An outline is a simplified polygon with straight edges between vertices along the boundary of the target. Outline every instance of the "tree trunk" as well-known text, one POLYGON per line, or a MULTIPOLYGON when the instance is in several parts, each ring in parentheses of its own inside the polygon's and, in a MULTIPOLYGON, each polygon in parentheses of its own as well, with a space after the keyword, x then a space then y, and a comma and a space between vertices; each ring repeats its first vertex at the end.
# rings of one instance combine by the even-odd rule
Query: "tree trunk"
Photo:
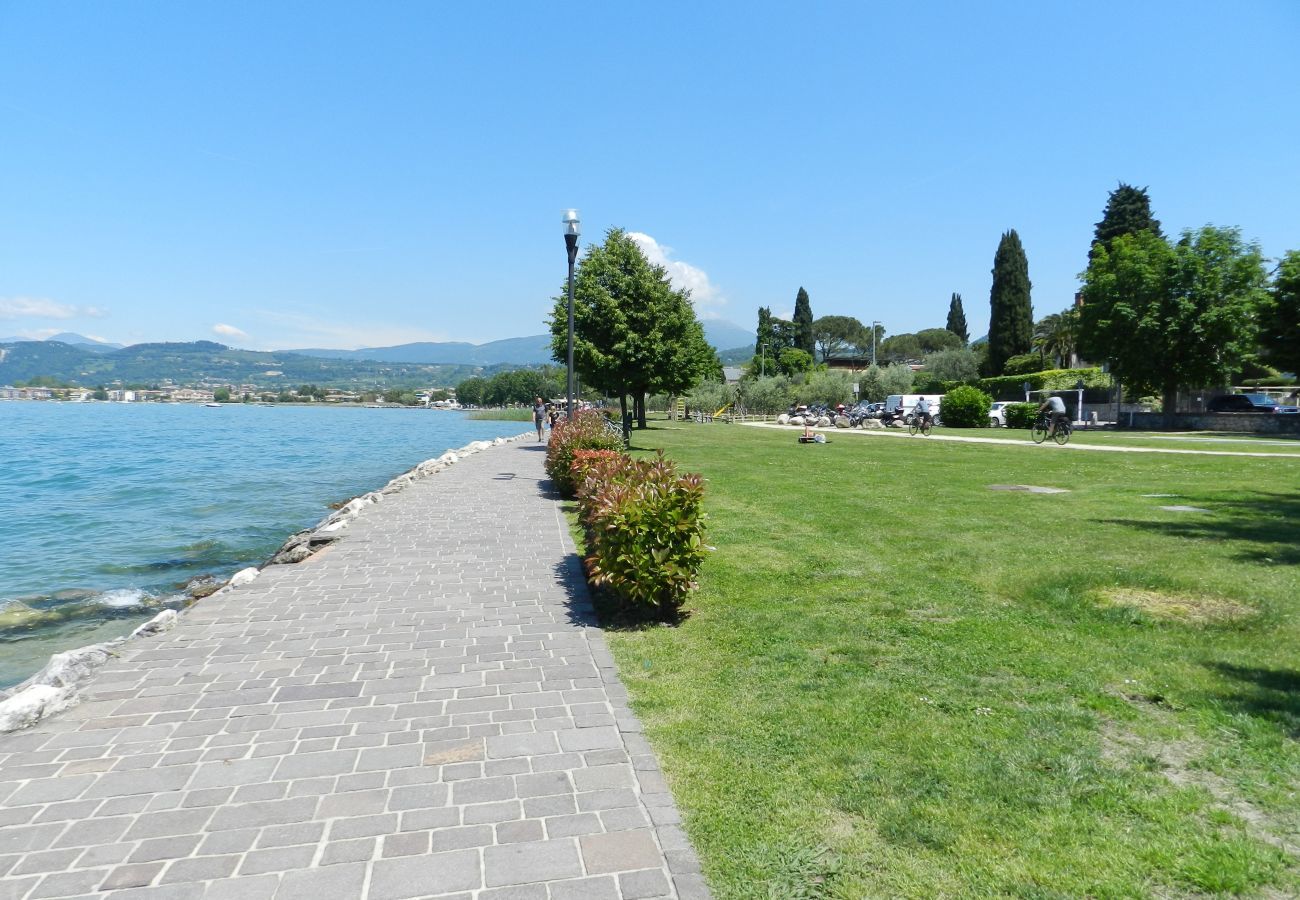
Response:
POLYGON ((1178 388, 1177 384, 1166 383, 1163 388, 1162 395, 1162 425, 1167 430, 1173 430, 1175 426, 1175 420, 1178 388))
POLYGON ((646 405, 647 397, 645 391, 639 391, 634 399, 634 405, 636 416, 638 429, 647 429, 646 412, 646 405))
POLYGON ((627 396, 625 393, 620 393, 620 427, 622 434, 625 447, 630 446, 630 428, 631 416, 628 409, 627 396))

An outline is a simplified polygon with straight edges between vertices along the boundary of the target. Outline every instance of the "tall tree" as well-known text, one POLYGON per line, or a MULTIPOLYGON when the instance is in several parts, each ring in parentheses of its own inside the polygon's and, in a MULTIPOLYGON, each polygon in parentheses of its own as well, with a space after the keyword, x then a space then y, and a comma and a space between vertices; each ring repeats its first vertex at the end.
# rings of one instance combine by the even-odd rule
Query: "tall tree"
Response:
POLYGON ((960 338, 963 344, 969 343, 969 338, 967 324, 962 305, 962 299, 960 293, 952 293, 945 328, 960 338))
POLYGON ((772 349, 773 343, 773 318, 769 307, 759 307, 758 312, 758 320, 756 334, 755 355, 762 353, 764 348, 772 349))
POLYGON ((814 343, 818 346, 823 361, 843 354, 847 351, 859 348, 864 340, 870 345, 870 332, 857 318, 848 316, 824 316, 815 320, 813 324, 814 343))
POLYGON ((1033 330, 1033 319, 1028 262, 1017 232, 1012 229, 1002 235, 994 260, 990 298, 990 319, 986 367, 990 375, 1000 375, 1008 358, 1031 350, 1033 330))
POLYGON ((1223 385, 1239 370, 1255 348, 1257 309, 1267 300, 1267 276, 1259 247, 1243 242, 1237 229, 1205 227, 1196 232, 1186 231, 1175 246, 1148 229, 1114 238, 1109 251, 1101 245, 1084 276, 1079 348, 1087 358, 1110 361, 1112 373, 1131 391, 1161 393, 1168 424, 1172 422, 1179 386, 1223 385))
POLYGON ((802 350, 815 358, 815 341, 813 331, 813 317, 809 297, 805 289, 801 286, 798 291, 794 308, 793 319, 795 339, 795 347, 802 350))
POLYGON ((1096 223, 1093 244, 1094 249, 1090 250, 1089 259, 1093 258, 1097 243, 1110 250, 1114 239, 1123 234, 1135 234, 1142 231, 1148 231, 1159 237, 1163 237, 1160 222, 1152 216, 1147 188, 1137 188, 1121 182, 1115 191, 1110 191, 1101 222, 1096 223))
POLYGON ((1259 316, 1260 330, 1259 340, 1269 362, 1282 371, 1300 374, 1300 251, 1289 251, 1279 264, 1268 298, 1261 307, 1259 316))
MULTIPOLYGON (((648 391, 658 389, 682 391, 697 382, 717 361, 712 349, 704 341, 703 332, 689 300, 689 291, 674 289, 664 267, 650 264, 636 243, 622 229, 610 228, 603 244, 590 246, 576 273, 574 299, 575 336, 574 345, 575 368, 585 384, 620 398, 620 405, 626 417, 629 394, 640 410, 639 423, 644 427, 643 398, 648 391)), ((567 293, 556 297, 550 321, 554 359, 564 359, 567 351, 567 293)))

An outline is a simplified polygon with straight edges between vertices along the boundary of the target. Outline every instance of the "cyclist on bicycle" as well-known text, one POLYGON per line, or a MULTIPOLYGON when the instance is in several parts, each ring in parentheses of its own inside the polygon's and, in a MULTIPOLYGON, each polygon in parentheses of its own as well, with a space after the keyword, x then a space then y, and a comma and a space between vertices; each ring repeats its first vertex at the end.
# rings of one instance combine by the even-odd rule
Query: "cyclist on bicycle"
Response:
POLYGON ((1069 419, 1064 402, 1059 396, 1054 395, 1047 398, 1040 406, 1038 410, 1039 414, 1049 418, 1047 438, 1052 439, 1058 426, 1069 423, 1069 419))
POLYGON ((914 418, 921 424, 928 424, 933 425, 933 419, 930 410, 930 402, 923 396, 918 399, 914 407, 913 412, 914 418))

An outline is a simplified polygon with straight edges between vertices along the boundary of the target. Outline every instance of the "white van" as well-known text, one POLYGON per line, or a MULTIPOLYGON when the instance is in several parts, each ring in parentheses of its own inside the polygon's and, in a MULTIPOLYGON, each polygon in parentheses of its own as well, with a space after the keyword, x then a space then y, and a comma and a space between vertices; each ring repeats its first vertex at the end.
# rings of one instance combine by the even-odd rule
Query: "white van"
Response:
POLYGON ((906 395, 890 395, 886 397, 884 413, 888 415, 910 417, 918 401, 923 397, 930 401, 930 414, 937 422, 940 418, 941 406, 943 394, 922 394, 906 395))

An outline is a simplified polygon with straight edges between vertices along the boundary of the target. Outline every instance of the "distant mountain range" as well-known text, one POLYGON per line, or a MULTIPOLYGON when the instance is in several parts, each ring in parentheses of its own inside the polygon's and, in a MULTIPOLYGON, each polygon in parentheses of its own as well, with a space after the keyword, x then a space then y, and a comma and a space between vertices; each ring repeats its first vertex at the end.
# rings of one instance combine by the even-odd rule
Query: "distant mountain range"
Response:
MULTIPOLYGON (((420 342, 387 347, 340 350, 313 348, 280 351, 320 358, 368 360, 433 364, 482 365, 536 365, 553 362, 550 334, 541 334, 500 340, 478 345, 462 342, 420 342)), ((703 323, 706 339, 716 350, 724 351, 754 344, 754 334, 725 320, 707 320, 703 323)))
MULTIPOLYGON (((125 345, 101 341, 74 333, 67 332, 54 335, 43 340, 56 342, 84 348, 96 352, 107 352, 122 349, 125 345)), ((34 342, 35 339, 16 337, 0 338, 0 344, 27 342, 34 342)))
MULTIPOLYGON (((468 377, 506 368, 552 363, 549 334, 513 338, 477 345, 461 342, 427 342, 357 350, 308 349, 265 352, 242 350, 209 341, 137 344, 125 347, 67 333, 42 341, 0 337, 0 385, 44 376, 87 387, 118 382, 133 384, 251 384, 267 390, 307 383, 333 387, 387 387, 451 386, 468 377)), ((750 333, 730 323, 713 320, 704 323, 707 340, 725 356, 753 342, 750 333)))

